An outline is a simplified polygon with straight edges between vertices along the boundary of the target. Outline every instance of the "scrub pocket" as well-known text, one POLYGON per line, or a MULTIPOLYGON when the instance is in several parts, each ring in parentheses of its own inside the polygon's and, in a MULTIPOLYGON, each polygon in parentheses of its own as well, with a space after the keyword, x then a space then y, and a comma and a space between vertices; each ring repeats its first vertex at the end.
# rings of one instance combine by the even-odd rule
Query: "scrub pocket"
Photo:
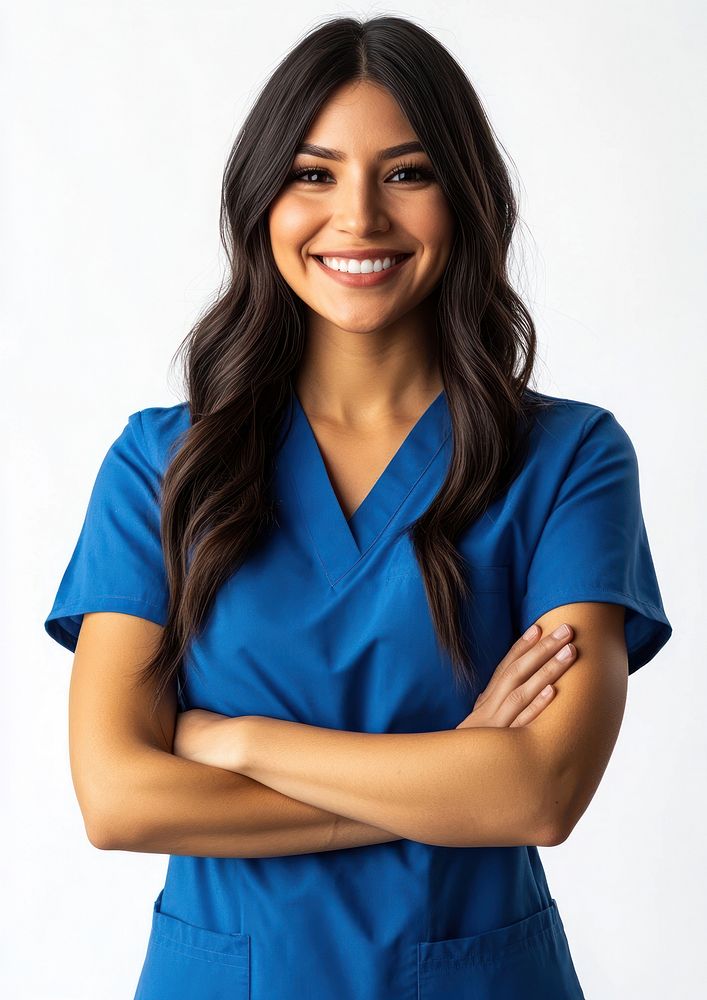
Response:
POLYGON ((469 937, 418 943, 418 1000, 441 1000, 452 997, 456 1000, 547 1000, 584 1000, 584 995, 575 971, 556 901, 552 899, 549 906, 524 919, 497 929, 469 937))
POLYGON ((154 902, 152 925, 147 951, 134 1000, 237 1000, 248 1000, 250 989, 250 935, 238 933, 221 933, 194 925, 160 911, 163 889, 154 902))

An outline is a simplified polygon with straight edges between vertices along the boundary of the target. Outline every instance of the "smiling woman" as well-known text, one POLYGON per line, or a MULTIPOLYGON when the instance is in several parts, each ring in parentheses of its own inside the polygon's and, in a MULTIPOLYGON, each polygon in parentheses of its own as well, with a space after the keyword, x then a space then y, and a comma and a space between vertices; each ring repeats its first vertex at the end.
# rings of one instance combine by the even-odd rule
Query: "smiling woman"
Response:
POLYGON ((435 174, 423 145, 412 133, 409 120, 387 88, 365 79, 343 84, 333 91, 299 146, 285 185, 269 210, 269 230, 274 259, 291 288, 316 316, 329 318, 330 327, 361 332, 390 325, 389 338, 394 342, 397 328, 404 326, 408 339, 417 327, 426 341, 430 318, 419 308, 439 282, 447 266, 455 231, 454 215, 435 174), (340 294, 338 286, 377 290, 363 301, 340 294), (390 145, 390 136, 399 137, 399 141, 390 145))
POLYGON ((135 1000, 288 1000, 296 996, 353 1000, 581 1000, 583 993, 537 848, 564 841, 591 801, 618 736, 630 674, 654 658, 670 636, 643 520, 636 451, 613 412, 589 402, 545 395, 530 388, 536 346, 533 320, 508 280, 507 258, 516 218, 515 193, 485 113, 464 71, 433 36, 402 17, 331 18, 298 43, 272 74, 239 133, 223 177, 222 230, 230 267, 227 286, 188 336, 186 401, 132 412, 101 462, 76 545, 45 623, 48 634, 75 654, 70 704, 72 772, 90 839, 97 847, 170 854, 167 876, 152 905, 152 928, 135 1000))

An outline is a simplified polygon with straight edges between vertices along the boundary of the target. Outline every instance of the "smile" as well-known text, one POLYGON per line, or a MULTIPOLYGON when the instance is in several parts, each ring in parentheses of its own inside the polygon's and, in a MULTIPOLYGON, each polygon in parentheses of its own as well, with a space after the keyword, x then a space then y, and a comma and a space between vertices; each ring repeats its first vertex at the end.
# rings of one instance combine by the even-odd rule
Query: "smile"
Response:
POLYGON ((342 284, 352 287, 365 287, 380 284, 399 272, 409 258, 415 255, 411 253, 371 260, 364 260, 337 258, 326 258, 313 255, 319 266, 332 278, 342 284))

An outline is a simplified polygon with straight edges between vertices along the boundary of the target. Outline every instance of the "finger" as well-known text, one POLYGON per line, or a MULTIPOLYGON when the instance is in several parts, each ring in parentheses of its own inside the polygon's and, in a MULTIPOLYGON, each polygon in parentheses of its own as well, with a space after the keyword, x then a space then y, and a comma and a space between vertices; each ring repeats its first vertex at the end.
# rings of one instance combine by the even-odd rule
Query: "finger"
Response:
POLYGON ((509 728, 517 727, 526 725, 539 716, 544 709, 552 700, 555 693, 555 688, 551 685, 547 685, 517 717, 510 725, 509 728))
POLYGON ((571 643, 565 643, 561 650, 549 659, 542 663, 526 681, 512 688, 495 712, 493 717, 500 726, 509 727, 524 709, 529 706, 546 686, 553 683, 576 661, 576 647, 571 643), (570 654, 566 657, 558 655, 565 650, 570 654))
POLYGON ((508 652, 498 664, 488 684, 477 699, 477 704, 484 702, 495 695, 504 696, 506 692, 500 692, 500 686, 511 665, 536 645, 542 636, 542 628, 536 623, 527 630, 510 648, 508 652))
MULTIPOLYGON (((570 634, 556 635, 552 633, 542 637, 521 648, 521 652, 511 662, 506 662, 507 658, 502 660, 486 690, 485 702, 489 699, 488 706, 495 710, 509 697, 518 698, 514 693, 523 683, 528 681, 537 671, 542 669, 561 648, 573 634, 573 630, 570 625, 570 634)), ((546 684, 554 679, 553 675, 544 677, 542 684, 535 686, 526 702, 519 704, 516 699, 515 709, 523 708, 546 684)), ((515 716, 511 716, 504 724, 509 725, 515 716)))

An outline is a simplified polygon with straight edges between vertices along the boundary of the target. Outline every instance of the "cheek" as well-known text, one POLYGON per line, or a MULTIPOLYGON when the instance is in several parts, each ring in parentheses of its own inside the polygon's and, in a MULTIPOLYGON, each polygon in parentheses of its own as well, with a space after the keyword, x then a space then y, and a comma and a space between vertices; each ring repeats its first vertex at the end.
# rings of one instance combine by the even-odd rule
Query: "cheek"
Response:
POLYGON ((415 217, 416 233, 421 242, 437 253, 450 250, 454 232, 454 220, 445 197, 439 192, 423 204, 420 205, 415 217))
POLYGON ((302 200, 295 197, 282 196, 272 207, 269 219, 271 241, 275 255, 294 251, 299 252, 300 245, 307 241, 314 228, 311 206, 304 204, 302 200))

